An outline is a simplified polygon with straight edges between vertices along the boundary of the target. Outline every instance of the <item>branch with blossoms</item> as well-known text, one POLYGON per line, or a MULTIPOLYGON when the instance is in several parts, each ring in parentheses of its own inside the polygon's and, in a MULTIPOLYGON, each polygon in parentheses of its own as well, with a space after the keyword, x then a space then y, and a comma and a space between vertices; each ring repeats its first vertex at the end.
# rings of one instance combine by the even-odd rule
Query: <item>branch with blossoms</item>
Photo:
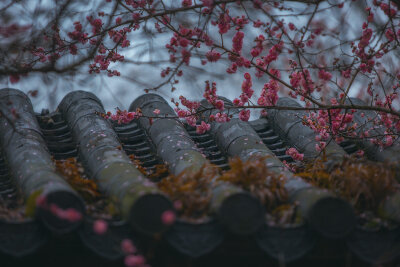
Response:
MULTIPOLYGON (((145 116, 138 110, 135 112, 130 112, 118 110, 115 116, 109 112, 104 116, 120 123, 128 123, 132 120, 142 117, 148 118, 151 124, 154 119, 167 118, 172 118, 184 120, 189 125, 196 128, 197 134, 203 134, 211 128, 210 123, 215 122, 223 123, 231 120, 236 114, 240 120, 245 121, 249 120, 250 109, 262 109, 265 116, 268 109, 279 110, 307 111, 312 112, 310 117, 305 116, 300 118, 304 124, 310 127, 317 133, 316 140, 320 142, 320 146, 315 149, 321 150, 326 146, 327 140, 335 139, 335 141, 340 143, 346 139, 354 140, 367 138, 372 142, 383 147, 392 145, 398 137, 394 133, 385 131, 385 133, 376 135, 368 134, 369 129, 363 132, 359 135, 356 134, 360 128, 364 128, 370 121, 360 125, 353 122, 353 114, 357 111, 375 111, 375 107, 359 105, 342 105, 337 102, 333 101, 332 106, 316 107, 277 106, 273 105, 268 106, 250 105, 243 107, 238 99, 231 105, 227 105, 217 94, 216 84, 207 81, 204 97, 209 105, 205 105, 200 102, 187 100, 184 96, 179 96, 180 103, 173 100, 177 116, 169 115, 159 115, 160 110, 156 109, 153 112, 153 116, 145 116), (179 107, 182 104, 183 108, 179 107), (379 141, 383 139, 386 141, 379 141)), ((251 79, 250 74, 246 73, 242 87, 245 92, 251 91, 251 79)), ((400 113, 385 109, 385 111, 394 115, 398 120, 400 113)), ((296 159, 300 159, 302 155, 288 151, 296 159)), ((377 118, 371 118, 371 121, 378 122, 377 118)), ((382 111, 384 108, 377 108, 382 111)), ((400 126, 399 122, 396 127, 400 126)))
MULTIPOLYGON (((399 136, 400 122, 398 91, 400 75, 400 62, 395 58, 399 54, 400 20, 398 8, 393 2, 374 0, 359 3, 336 1, 294 1, 272 2, 257 0, 197 0, 170 1, 154 0, 109 0, 100 4, 92 3, 94 12, 81 12, 77 1, 64 1, 50 24, 51 30, 40 30, 32 41, 21 47, 20 56, 10 58, 8 63, 0 67, 0 75, 7 75, 11 83, 17 83, 22 75, 34 72, 53 72, 60 73, 76 69, 85 70, 91 75, 105 75, 115 78, 123 74, 123 68, 132 57, 131 52, 137 50, 137 40, 147 38, 162 41, 165 47, 159 49, 161 63, 152 62, 152 66, 159 68, 161 81, 157 84, 144 88, 145 92, 171 86, 171 91, 175 91, 179 84, 190 83, 188 73, 197 68, 214 68, 232 80, 244 77, 240 92, 233 101, 234 107, 226 107, 223 101, 218 98, 216 83, 207 82, 203 96, 213 108, 204 108, 199 102, 189 100, 190 91, 185 91, 180 97, 180 103, 172 101, 176 108, 177 116, 196 128, 199 133, 207 131, 212 121, 225 122, 232 118, 231 110, 235 108, 241 120, 248 121, 252 110, 262 109, 264 115, 271 109, 302 110, 307 111, 307 116, 303 118, 303 122, 317 132, 320 139, 335 138, 338 142, 346 138, 367 138, 368 129, 361 135, 354 135, 361 126, 354 122, 353 115, 357 110, 375 111, 377 116, 368 120, 374 127, 384 127, 379 144, 388 145, 399 136), (302 107, 276 107, 277 99, 286 95, 302 101, 302 107), (347 12, 355 9, 360 13, 358 26, 353 29, 344 27, 347 12), (350 96, 356 96, 366 101, 369 105, 353 105, 350 101, 350 96), (65 60, 71 60, 73 64, 66 64, 65 60), (170 64, 164 63, 167 56, 170 64), (331 15, 332 21, 325 20, 331 15), (333 26, 335 19, 340 22, 333 26), (85 65, 89 61, 89 70, 85 65), (207 117, 203 114, 214 114, 207 117)), ((0 35, 10 39, 2 44, 4 50, 34 26, 10 24, 0 28, 0 35)), ((116 115, 108 114, 122 124, 141 115, 118 111, 116 115)), ((159 118, 156 113, 148 119, 159 118)), ((8 8, 0 12, 13 12, 8 8)), ((213 77, 203 77, 208 80, 213 77)))

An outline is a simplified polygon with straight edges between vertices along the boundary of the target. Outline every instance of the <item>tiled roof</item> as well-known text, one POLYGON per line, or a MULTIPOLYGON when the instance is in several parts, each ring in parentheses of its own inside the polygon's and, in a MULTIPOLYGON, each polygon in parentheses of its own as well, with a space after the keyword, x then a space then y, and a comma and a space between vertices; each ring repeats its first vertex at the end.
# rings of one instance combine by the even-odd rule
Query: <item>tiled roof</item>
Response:
MULTIPOLYGON (((286 154, 287 146, 296 147, 308 160, 317 157, 315 133, 301 123, 302 111, 282 110, 270 110, 267 117, 248 122, 240 121, 235 115, 228 123, 213 123, 210 131, 204 134, 197 134, 195 129, 174 118, 175 112, 161 96, 147 93, 132 102, 130 111, 140 108, 144 115, 154 116, 154 109, 159 109, 161 118, 151 120, 142 117, 127 124, 118 124, 104 118, 105 111, 100 100, 92 93, 81 91, 69 93, 54 112, 43 110, 41 114, 35 114, 29 98, 23 92, 13 89, 1 89, 0 94, 0 106, 3 114, 10 115, 0 117, 0 209, 0 253, 20 257, 40 253, 42 247, 55 239, 50 233, 60 236, 78 233, 82 244, 101 258, 118 261, 124 255, 120 248, 121 241, 128 236, 143 244, 145 250, 157 243, 192 261, 209 257, 215 262, 221 262, 221 257, 242 255, 238 251, 247 251, 244 257, 260 258, 259 262, 279 261, 295 263, 311 257, 328 261, 332 259, 329 253, 320 256, 321 247, 342 244, 345 248, 342 257, 347 259, 346 253, 352 253, 360 262, 377 264, 400 261, 400 230, 398 226, 388 229, 366 229, 359 225, 353 207, 348 201, 334 193, 307 182, 286 169, 284 163, 294 161, 286 154), (285 176, 284 190, 288 193, 288 204, 294 205, 301 215, 301 222, 278 225, 267 224, 266 213, 270 212, 255 195, 239 185, 213 178, 209 180, 209 203, 206 211, 207 217, 200 220, 178 219, 171 227, 162 222, 163 212, 174 209, 173 200, 156 185, 168 174, 157 172, 160 165, 166 165, 170 174, 178 176, 184 171, 200 172, 209 162, 224 170, 229 170, 228 160, 238 156, 243 162, 255 156, 263 157, 271 174, 285 176), (110 229, 103 235, 94 234, 93 223, 98 218, 106 219, 110 229), (35 211, 35 203, 41 200, 46 202, 35 211), (132 162, 132 156, 145 172, 141 171, 132 162), (82 221, 78 215, 85 214, 82 221)), ((400 162, 400 150, 398 145, 382 151, 367 142, 344 141, 339 145, 331 141, 327 146, 325 152, 329 162, 339 162, 362 147, 371 160, 400 162)), ((388 195, 382 205, 381 214, 396 225, 400 224, 400 190, 388 195)), ((276 105, 299 105, 296 101, 282 97, 276 105)), ((226 105, 232 105, 229 100, 224 99, 226 105)), ((360 123, 365 119, 355 116, 360 123)), ((162 252, 157 252, 159 259, 162 252)))

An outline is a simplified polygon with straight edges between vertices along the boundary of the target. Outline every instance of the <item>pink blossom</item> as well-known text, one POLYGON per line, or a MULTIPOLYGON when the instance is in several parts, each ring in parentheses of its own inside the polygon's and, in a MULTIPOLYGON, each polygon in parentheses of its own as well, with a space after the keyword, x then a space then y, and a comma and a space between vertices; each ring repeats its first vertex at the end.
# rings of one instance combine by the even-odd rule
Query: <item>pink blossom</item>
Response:
POLYGON ((241 101, 239 98, 236 98, 233 100, 233 104, 236 106, 242 106, 245 104, 242 102, 241 101))
MULTIPOLYGON (((262 34, 255 38, 256 46, 252 49, 250 53, 251 53, 252 57, 256 57, 260 55, 262 52, 264 48, 263 45, 264 40, 265 42, 265 38, 262 34)), ((257 65, 262 66, 264 65, 264 61, 260 60, 258 62, 257 60, 257 65)))
POLYGON ((274 77, 274 81, 275 79, 276 78, 281 78, 281 74, 279 70, 275 69, 270 69, 271 76, 272 74, 274 77))
POLYGON ((264 23, 258 19, 257 20, 253 22, 253 26, 256 28, 260 28, 260 27, 265 25, 265 23, 264 23))
POLYGON ((140 17, 141 19, 141 14, 137 12, 133 13, 132 12, 132 17, 134 21, 139 21, 140 17))
POLYGON ((65 209, 63 209, 59 207, 55 204, 50 204, 50 206, 49 208, 51 213, 52 213, 59 218, 65 220, 72 222, 77 222, 81 220, 82 218, 82 214, 75 209, 71 208, 65 209))
POLYGON ((259 48, 253 48, 251 51, 251 53, 252 57, 256 57, 260 55, 261 51, 259 48))
POLYGON ((249 19, 247 19, 247 17, 243 15, 241 16, 233 17, 232 20, 236 27, 236 30, 239 30, 245 28, 243 27, 249 23, 249 19))
POLYGON ((304 154, 300 154, 297 150, 296 148, 290 148, 286 151, 286 155, 290 155, 294 160, 302 161, 304 157, 304 154))
POLYGON ((108 225, 106 221, 99 219, 100 220, 96 220, 93 225, 93 230, 96 234, 101 235, 105 234, 108 228, 108 225))
POLYGON ((341 73, 344 78, 350 78, 351 73, 351 69, 346 69, 348 70, 343 70, 341 73))
POLYGON ((249 101, 249 98, 247 94, 243 93, 240 95, 240 100, 242 104, 243 105, 249 101))
POLYGON ((230 22, 231 20, 228 12, 226 13, 222 13, 219 17, 218 21, 217 22, 220 34, 224 34, 229 31, 230 27, 230 22))
POLYGON ((15 83, 19 82, 20 78, 20 75, 16 74, 13 74, 9 76, 10 81, 11 83, 15 83))
POLYGON ((216 62, 221 58, 221 54, 218 52, 214 50, 211 50, 206 53, 206 57, 209 62, 216 62))
POLYGON ((299 90, 302 95, 307 94, 309 94, 313 92, 315 88, 314 87, 314 83, 312 79, 311 78, 310 72, 306 69, 301 72, 293 72, 290 76, 290 83, 294 88, 301 89, 299 90))
POLYGON ((190 41, 188 39, 184 38, 179 38, 179 45, 182 47, 187 47, 189 45, 190 41))
POLYGON ((182 2, 182 6, 184 7, 187 7, 192 6, 192 0, 183 0, 182 2))
POLYGON ((131 46, 130 45, 130 41, 125 39, 124 39, 121 44, 122 49, 123 48, 131 46))
POLYGON ((191 52, 185 49, 182 49, 181 53, 182 57, 182 61, 187 65, 189 65, 191 54, 191 52))
POLYGON ((244 33, 240 31, 237 31, 232 40, 233 44, 233 51, 239 54, 240 54, 242 49, 243 43, 244 33))
POLYGON ((318 74, 318 77, 323 80, 328 81, 332 78, 332 74, 322 69, 321 69, 318 74))
POLYGON ((342 122, 343 120, 343 123, 350 123, 353 119, 353 114, 347 113, 344 115, 342 122))
POLYGON ((214 106, 221 111, 225 110, 224 109, 224 102, 221 100, 217 100, 216 102, 215 100, 214 106))
POLYGON ((75 30, 72 32, 68 32, 68 37, 73 40, 79 41, 80 43, 85 44, 87 41, 88 34, 83 32, 82 31, 83 28, 81 23, 78 21, 73 22, 75 30))
POLYGON ((374 14, 371 12, 367 18, 368 22, 372 22, 374 17, 374 14))
POLYGON ((290 80, 290 84, 295 88, 299 87, 301 79, 301 76, 299 72, 293 72, 291 75, 290 80))
POLYGON ((142 114, 134 112, 129 112, 125 110, 117 110, 116 114, 112 114, 111 112, 107 112, 107 113, 105 117, 114 121, 118 122, 118 124, 125 123, 125 124, 128 123, 133 120, 139 118, 142 114))
POLYGON ((279 42, 279 43, 273 46, 272 47, 269 51, 267 56, 265 57, 264 58, 264 63, 267 65, 274 61, 278 59, 278 57, 281 52, 283 48, 283 42, 279 42))
POLYGON ((326 142, 320 142, 320 143, 315 145, 315 149, 319 152, 323 150, 325 148, 326 144, 326 142))
POLYGON ((179 118, 183 118, 187 116, 187 111, 181 109, 177 111, 178 116, 179 118))
POLYGON ((245 103, 247 102, 249 98, 251 98, 254 92, 254 91, 252 88, 252 81, 251 76, 249 73, 245 73, 244 76, 245 79, 242 84, 242 91, 243 93, 241 97, 242 102, 245 103))
POLYGON ((126 254, 132 254, 137 252, 137 250, 133 243, 130 239, 123 239, 121 243, 121 250, 126 254))
POLYGON ((0 35, 6 38, 8 38, 8 37, 22 33, 26 31, 30 28, 31 28, 31 25, 21 26, 17 24, 12 24, 8 26, 0 26, 0 35))
POLYGON ((360 41, 358 45, 358 48, 361 50, 359 51, 363 51, 366 46, 368 46, 373 33, 372 29, 367 28, 362 32, 362 36, 360 41))
POLYGON ((196 116, 187 116, 185 119, 188 124, 189 125, 193 127, 197 126, 196 125, 196 123, 197 119, 196 116))
POLYGON ((217 113, 214 117, 215 121, 220 123, 227 122, 230 120, 227 114, 225 113, 217 113))
POLYGON ((91 16, 88 16, 86 17, 89 22, 92 26, 92 32, 93 34, 97 34, 100 33, 101 29, 101 28, 103 24, 102 20, 99 18, 95 19, 91 16))
POLYGON ((263 109, 262 111, 261 109, 261 114, 259 114, 263 117, 267 117, 268 115, 268 114, 267 110, 263 109))
POLYGON ((356 153, 356 155, 360 157, 364 156, 364 151, 362 150, 358 150, 356 153))
POLYGON ((385 138, 385 146, 390 146, 392 145, 394 140, 392 136, 390 135, 386 135, 385 138))
POLYGON ((381 10, 385 12, 384 13, 388 16, 393 17, 395 16, 397 11, 394 4, 390 5, 389 5, 385 3, 381 3, 380 6, 381 10))
POLYGON ((273 106, 277 103, 278 99, 278 95, 277 93, 279 89, 279 87, 277 81, 273 79, 271 79, 268 83, 264 84, 261 94, 258 100, 257 101, 258 105, 267 106, 273 106))
POLYGON ((200 125, 196 125, 196 133, 201 134, 203 134, 209 130, 210 130, 210 126, 211 128, 210 124, 208 124, 203 121, 202 121, 200 125))
POLYGON ((287 169, 288 170, 292 172, 296 172, 296 168, 295 170, 294 166, 292 166, 285 160, 282 161, 282 162, 285 166, 287 169))
POLYGON ((385 35, 388 40, 389 41, 393 41, 395 39, 395 35, 392 30, 392 28, 391 30, 390 28, 386 30, 385 35))
POLYGON ((243 121, 248 121, 250 117, 250 110, 242 109, 239 113, 239 119, 243 121))
POLYGON ((226 69, 226 72, 230 74, 236 73, 237 69, 237 65, 234 61, 228 69, 226 69))
POLYGON ((168 225, 170 225, 174 223, 176 217, 174 212, 170 210, 167 210, 162 213, 161 219, 163 223, 163 224, 168 225))
POLYGON ((201 2, 202 2, 204 7, 206 7, 211 8, 214 2, 213 0, 201 0, 201 2))
POLYGON ((364 63, 361 63, 359 66, 360 70, 364 73, 368 71, 369 70, 368 66, 364 63))
POLYGON ((212 82, 210 87, 210 82, 208 81, 206 81, 206 84, 205 91, 203 95, 203 96, 210 104, 215 105, 215 103, 218 99, 218 97, 216 94, 217 91, 216 84, 215 82, 212 82))
POLYGON ((145 258, 143 256, 139 255, 127 255, 125 258, 124 262, 127 267, 137 267, 143 265, 145 262, 145 258))

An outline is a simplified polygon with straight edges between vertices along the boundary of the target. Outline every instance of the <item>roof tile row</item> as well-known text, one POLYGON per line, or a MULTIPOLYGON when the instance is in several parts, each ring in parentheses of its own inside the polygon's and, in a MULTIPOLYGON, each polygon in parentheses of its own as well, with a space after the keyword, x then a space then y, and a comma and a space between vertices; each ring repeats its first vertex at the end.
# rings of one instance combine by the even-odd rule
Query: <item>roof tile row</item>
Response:
MULTIPOLYGON (((248 236, 257 233, 255 239, 258 246, 273 258, 289 262, 301 258, 316 247, 317 234, 328 240, 346 238, 349 249, 363 260, 372 263, 383 263, 395 260, 400 254, 400 229, 369 231, 356 226, 356 217, 352 205, 336 194, 309 184, 286 169, 281 161, 292 162, 292 158, 286 154, 287 146, 295 147, 309 159, 316 157, 314 132, 301 124, 302 111, 271 110, 268 116, 248 123, 239 120, 236 116, 228 123, 213 123, 210 132, 198 135, 194 129, 175 118, 175 113, 166 101, 158 95, 148 94, 141 96, 132 103, 130 110, 141 109, 144 115, 153 116, 154 109, 160 109, 160 118, 156 118, 150 123, 148 119, 142 118, 123 125, 115 124, 101 116, 105 112, 100 100, 93 94, 82 91, 73 92, 64 97, 56 112, 44 111, 36 116, 29 98, 19 90, 3 88, 0 92, 0 105, 3 114, 0 118, 0 139, 2 156, 0 160, 0 193, 4 208, 0 213, 0 236, 10 241, 0 243, 0 251, 9 255, 22 256, 33 253, 47 241, 48 230, 61 234, 77 229, 84 244, 99 255, 109 259, 117 259, 124 256, 119 246, 125 236, 131 236, 134 231, 148 236, 165 232, 164 238, 170 246, 184 255, 196 258, 210 253, 223 243, 227 230, 235 235, 248 236), (158 188, 156 182, 165 177, 166 173, 150 179, 145 174, 157 174, 158 164, 167 164, 170 174, 179 175, 184 170, 200 171, 206 163, 213 163, 222 170, 229 170, 228 158, 239 157, 244 161, 256 155, 266 157, 265 164, 278 175, 284 175, 287 179, 284 186, 289 195, 289 201, 297 206, 307 224, 272 226, 266 223, 264 208, 259 200, 241 187, 215 179, 211 180, 212 193, 208 219, 196 222, 179 219, 170 229, 162 220, 162 213, 174 209, 171 199, 158 188), (121 216, 108 217, 109 229, 105 235, 95 234, 92 225, 99 215, 88 211, 88 206, 105 207, 80 195, 68 181, 57 171, 53 160, 64 160, 76 156, 84 171, 85 175, 94 181, 102 195, 102 201, 113 202, 121 216), (35 218, 11 216, 12 211, 22 209, 20 201, 23 207, 38 203, 35 218), (68 211, 76 211, 84 216, 83 222, 77 218, 71 217, 68 211), (139 170, 128 155, 132 155, 139 165, 139 170)), ((338 145, 332 142, 327 146, 326 152, 330 161, 339 161, 362 146, 372 159, 398 161, 400 153, 397 145, 381 152, 367 143, 346 141, 338 145)), ((400 223, 400 192, 387 197, 387 202, 383 205, 386 217, 400 223)), ((277 105, 298 105, 294 100, 282 98, 277 105)), ((227 105, 233 105, 229 100, 223 99, 227 105)))

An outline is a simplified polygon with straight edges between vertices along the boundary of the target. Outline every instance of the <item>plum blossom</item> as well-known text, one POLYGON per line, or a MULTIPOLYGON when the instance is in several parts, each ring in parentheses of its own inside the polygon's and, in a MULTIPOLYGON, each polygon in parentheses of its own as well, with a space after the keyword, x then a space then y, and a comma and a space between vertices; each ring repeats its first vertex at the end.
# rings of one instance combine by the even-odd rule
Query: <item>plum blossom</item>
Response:
POLYGON ((93 225, 93 230, 96 234, 101 235, 105 234, 108 228, 108 224, 104 220, 98 219, 100 220, 96 220, 93 225))
POLYGON ((125 258, 124 262, 127 267, 138 267, 143 265, 144 263, 145 265, 145 258, 143 256, 139 255, 127 255, 125 258))
POLYGON ((223 111, 224 109, 224 102, 222 100, 219 100, 215 101, 214 105, 218 110, 223 111))
POLYGON ((130 239, 123 239, 121 243, 121 250, 126 254, 132 254, 137 252, 137 250, 133 243, 130 239))
POLYGON ((201 0, 201 1, 205 7, 211 8, 214 3, 214 0, 201 0))
POLYGON ((295 160, 302 161, 304 157, 304 154, 299 153, 296 148, 290 148, 286 151, 286 155, 292 156, 291 157, 295 160))
POLYGON ((250 110, 242 109, 239 113, 239 119, 243 121, 248 121, 250 117, 250 110))
POLYGON ((244 33, 240 31, 237 31, 232 40, 233 44, 233 51, 239 54, 241 54, 241 52, 243 44, 244 33))
POLYGON ((192 6, 192 0, 183 0, 182 2, 182 6, 184 7, 187 7, 192 6))
POLYGON ((326 142, 321 142, 323 141, 319 142, 320 143, 315 145, 315 149, 319 152, 323 150, 326 146, 326 142))
POLYGON ((59 207, 55 204, 50 204, 49 208, 50 212, 59 218, 65 220, 72 222, 77 222, 81 220, 83 216, 82 215, 82 214, 75 209, 71 208, 65 209, 63 209, 59 207))
POLYGON ((13 84, 19 82, 20 78, 20 75, 16 74, 11 74, 9 78, 11 83, 13 84))
POLYGON ((115 115, 110 112, 107 112, 107 114, 105 116, 106 119, 110 119, 117 122, 119 124, 124 124, 128 123, 133 120, 138 118, 143 115, 141 113, 133 112, 129 112, 125 110, 120 110, 118 109, 115 115))
POLYGON ((358 150, 356 153, 357 156, 360 157, 364 156, 364 151, 362 150, 358 150))
POLYGON ((211 127, 210 124, 208 124, 203 121, 202 121, 200 125, 196 125, 196 133, 199 134, 203 134, 208 131, 209 131, 211 127))
POLYGON ((168 225, 170 225, 174 223, 175 221, 176 216, 174 212, 170 210, 166 210, 168 211, 164 211, 161 216, 161 221, 162 219, 163 224, 168 225))
MULTIPOLYGON (((227 122, 230 120, 227 114, 225 113, 216 113, 218 114, 214 114, 216 115, 212 117, 215 121, 220 123, 227 122)), ((211 115, 210 118, 211 120, 211 115)))
POLYGON ((332 78, 332 74, 322 69, 321 69, 318 74, 318 77, 323 80, 326 81, 328 81, 332 78))
POLYGON ((209 62, 216 62, 221 58, 221 54, 218 52, 214 50, 211 50, 206 53, 206 57, 209 62))

